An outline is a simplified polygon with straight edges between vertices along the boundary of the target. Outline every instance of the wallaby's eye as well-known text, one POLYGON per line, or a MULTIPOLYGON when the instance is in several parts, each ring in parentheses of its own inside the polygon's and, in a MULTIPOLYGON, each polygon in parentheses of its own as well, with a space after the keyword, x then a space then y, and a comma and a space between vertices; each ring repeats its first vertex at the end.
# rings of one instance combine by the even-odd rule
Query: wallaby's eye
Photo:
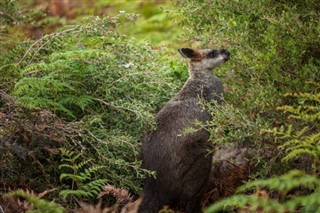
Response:
POLYGON ((210 51, 210 52, 206 54, 206 58, 214 58, 218 56, 218 51, 217 50, 214 50, 210 51))

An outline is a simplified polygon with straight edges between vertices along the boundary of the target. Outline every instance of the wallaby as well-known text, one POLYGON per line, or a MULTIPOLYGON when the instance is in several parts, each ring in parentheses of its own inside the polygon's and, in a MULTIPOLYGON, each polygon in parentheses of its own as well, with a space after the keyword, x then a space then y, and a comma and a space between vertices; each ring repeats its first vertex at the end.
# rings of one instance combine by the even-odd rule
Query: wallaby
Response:
POLYGON ((188 48, 182 48, 177 51, 184 57, 189 59, 189 78, 186 82, 181 90, 160 110, 156 116, 157 129, 146 135, 142 149, 143 168, 156 172, 156 177, 149 177, 145 179, 142 202, 137 213, 156 213, 167 204, 170 208, 183 210, 187 213, 196 213, 201 212, 201 200, 208 186, 212 163, 212 156, 210 149, 212 144, 209 140, 209 133, 204 129, 200 129, 192 133, 186 134, 181 134, 183 130, 190 127, 194 127, 195 120, 205 122, 211 119, 209 114, 204 110, 199 101, 203 99, 207 101, 214 100, 220 102, 223 90, 223 86, 220 80, 213 74, 212 69, 225 62, 229 59, 229 53, 226 49, 219 50, 207 49, 195 50, 188 48))

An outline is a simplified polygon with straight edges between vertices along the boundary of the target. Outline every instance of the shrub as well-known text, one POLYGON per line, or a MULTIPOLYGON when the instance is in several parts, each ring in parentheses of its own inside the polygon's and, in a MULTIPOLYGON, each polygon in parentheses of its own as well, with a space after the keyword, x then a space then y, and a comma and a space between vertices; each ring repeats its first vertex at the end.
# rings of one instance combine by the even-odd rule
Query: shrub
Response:
POLYGON ((251 178, 263 178, 285 173, 287 174, 269 179, 255 180, 244 185, 239 189, 246 193, 249 186, 257 186, 257 195, 236 195, 221 201, 208 208, 207 212, 216 212, 228 206, 246 211, 281 212, 291 212, 299 210, 306 212, 315 211, 318 204, 319 189, 317 176, 319 169, 319 99, 318 88, 307 82, 319 82, 319 51, 320 43, 318 37, 319 33, 318 2, 314 0, 306 1, 268 1, 264 0, 228 1, 194 0, 182 1, 175 1, 180 7, 180 12, 184 18, 181 24, 189 34, 184 35, 188 39, 192 38, 202 47, 214 46, 218 48, 223 47, 231 51, 231 59, 229 65, 217 70, 217 74, 226 84, 225 103, 221 108, 211 104, 206 105, 214 118, 205 125, 211 133, 214 144, 248 142, 246 146, 251 146, 254 154, 251 161, 256 167, 255 174, 251 174, 251 178), (299 188, 305 184, 304 180, 312 180, 317 184, 307 190, 299 188), (290 169, 297 167, 315 175, 309 176, 300 171, 285 172, 290 169), (264 192, 264 188, 269 188, 264 197, 259 196, 260 191, 264 192), (277 192, 283 195, 277 198, 277 192), (266 154, 272 158, 265 158, 266 154), (293 190, 292 194, 287 192, 293 190))
MULTIPOLYGON (((124 14, 111 18, 105 18, 93 17, 85 19, 79 25, 69 26, 55 33, 49 34, 34 42, 29 41, 29 47, 17 62, 9 64, 17 74, 15 78, 16 83, 11 91, 18 103, 31 112, 39 110, 51 111, 60 119, 73 125, 77 130, 78 135, 73 138, 67 138, 65 143, 59 144, 54 148, 65 148, 70 151, 83 153, 81 162, 86 162, 90 159, 90 164, 84 164, 81 171, 88 171, 98 167, 87 178, 79 190, 93 191, 97 194, 97 186, 88 179, 102 180, 119 188, 127 189, 134 193, 139 193, 141 181, 149 172, 141 168, 140 155, 140 146, 145 130, 154 128, 154 114, 164 102, 168 100, 182 83, 176 76, 181 72, 177 66, 171 63, 174 59, 167 60, 166 51, 156 51, 146 42, 138 42, 133 39, 120 35, 117 31, 118 19, 125 17, 131 21, 135 19, 135 15, 124 14)), ((49 174, 49 178, 57 179, 62 171, 57 172, 59 164, 66 165, 60 162, 61 156, 51 160, 55 162, 54 173, 49 174)), ((75 180, 63 176, 65 187, 73 189, 71 185, 75 180)), ((35 139, 31 141, 35 146, 41 142, 35 139)), ((28 132, 31 139, 34 132, 28 132)), ((65 190, 61 195, 66 195, 65 190)))
MULTIPOLYGON (((175 1, 180 7, 180 12, 184 18, 181 24, 186 30, 185 38, 193 38, 202 47, 223 47, 231 51, 231 60, 227 62, 229 66, 225 66, 217 70, 217 76, 223 80, 226 85, 225 101, 232 107, 227 107, 225 114, 230 113, 225 119, 217 119, 213 121, 217 126, 226 127, 226 123, 239 119, 239 112, 245 116, 234 122, 238 124, 244 119, 250 122, 239 128, 231 129, 231 133, 237 133, 238 141, 244 141, 240 138, 245 138, 257 148, 269 144, 276 149, 277 145, 273 143, 273 139, 269 137, 261 137, 260 131, 275 126, 279 126, 286 122, 286 116, 276 111, 277 107, 284 105, 294 105, 293 100, 283 96, 288 93, 309 92, 313 87, 305 82, 319 82, 319 49, 320 43, 317 37, 319 33, 319 21, 317 13, 319 6, 318 2, 314 0, 306 1, 268 1, 264 0, 256 1, 251 0, 241 1, 213 1, 209 0, 193 1, 175 1), (251 128, 250 124, 255 124, 255 128, 251 128)), ((236 142, 229 138, 223 138, 224 142, 236 142)), ((254 161, 262 163, 257 155, 254 161)), ((216 129, 212 127, 212 135, 216 134, 216 129)), ((301 121, 296 121, 291 125, 295 125, 301 121)))

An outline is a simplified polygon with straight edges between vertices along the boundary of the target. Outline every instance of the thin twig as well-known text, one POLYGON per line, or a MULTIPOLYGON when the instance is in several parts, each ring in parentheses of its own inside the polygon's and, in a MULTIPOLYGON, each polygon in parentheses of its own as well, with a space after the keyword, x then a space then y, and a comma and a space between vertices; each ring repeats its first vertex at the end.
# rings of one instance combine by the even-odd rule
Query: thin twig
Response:
MULTIPOLYGON (((34 57, 46 44, 50 42, 50 40, 55 38, 61 35, 70 31, 74 30, 76 28, 71 28, 73 29, 69 29, 56 34, 56 35, 51 38, 46 42, 39 47, 35 52, 30 60, 31 63, 34 57)), ((78 31, 73 31, 76 32, 80 32, 80 30, 78 31)))
MULTIPOLYGON (((103 156, 100 152, 91 142, 87 141, 87 143, 88 143, 93 147, 100 157, 101 157, 107 160, 107 159, 104 155, 103 156)), ((92 137, 99 141, 102 141, 98 138, 88 130, 86 130, 92 137)))
MULTIPOLYGON (((20 64, 31 50, 35 45, 42 41, 45 37, 42 37, 42 38, 33 43, 26 52, 23 56, 18 63, 19 64, 20 64)), ((53 39, 59 36, 72 31, 76 29, 76 27, 70 29, 68 29, 60 32, 53 36, 51 39, 53 39)), ((49 43, 50 39, 47 41, 39 47, 33 55, 30 61, 31 62, 36 54, 47 44, 49 43)))
POLYGON ((1 205, 0 206, 0 211, 1 213, 5 213, 1 205))
POLYGON ((138 112, 128 108, 120 106, 117 106, 110 103, 104 101, 98 98, 94 99, 106 105, 107 106, 112 107, 120 111, 123 110, 131 112, 137 115, 139 114, 138 112))

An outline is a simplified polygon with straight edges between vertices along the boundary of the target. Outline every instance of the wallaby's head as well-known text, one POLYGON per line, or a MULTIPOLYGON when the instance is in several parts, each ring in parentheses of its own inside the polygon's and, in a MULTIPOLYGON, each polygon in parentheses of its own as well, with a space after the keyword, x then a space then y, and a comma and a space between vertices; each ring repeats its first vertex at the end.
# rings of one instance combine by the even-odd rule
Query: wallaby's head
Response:
POLYGON ((182 48, 178 49, 179 53, 184 57, 190 59, 190 69, 191 73, 193 71, 197 72, 202 71, 211 70, 221 64, 225 63, 229 58, 230 54, 227 50, 223 49, 219 50, 211 49, 206 49, 194 50, 190 48, 182 48))

